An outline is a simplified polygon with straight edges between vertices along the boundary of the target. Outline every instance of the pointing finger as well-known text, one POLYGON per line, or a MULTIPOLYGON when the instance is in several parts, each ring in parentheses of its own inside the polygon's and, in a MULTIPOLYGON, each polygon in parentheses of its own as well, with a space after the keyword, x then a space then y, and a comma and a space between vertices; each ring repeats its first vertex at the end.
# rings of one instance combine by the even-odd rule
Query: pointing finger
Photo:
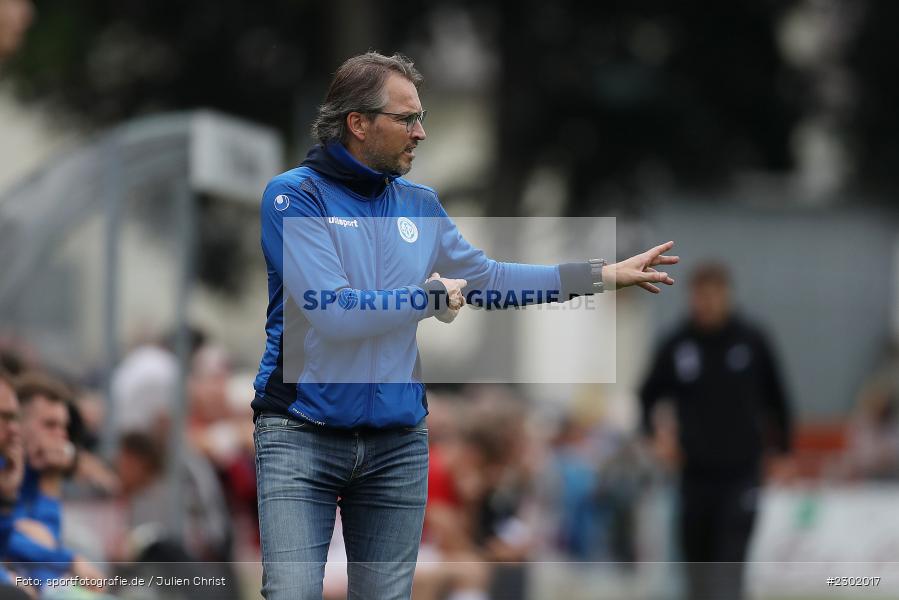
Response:
POLYGON ((653 248, 649 251, 650 256, 654 259, 658 256, 671 249, 674 245, 674 241, 669 241, 665 243, 657 246, 653 248))

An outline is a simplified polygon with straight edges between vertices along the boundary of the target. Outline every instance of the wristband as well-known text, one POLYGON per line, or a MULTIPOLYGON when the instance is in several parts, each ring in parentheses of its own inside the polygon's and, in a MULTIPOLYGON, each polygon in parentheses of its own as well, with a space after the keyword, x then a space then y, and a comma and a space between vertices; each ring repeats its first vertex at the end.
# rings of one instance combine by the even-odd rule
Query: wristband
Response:
POLYGON ((602 268, 608 264, 605 259, 594 258, 587 261, 590 265, 593 290, 597 293, 601 293, 605 290, 602 274, 602 268))

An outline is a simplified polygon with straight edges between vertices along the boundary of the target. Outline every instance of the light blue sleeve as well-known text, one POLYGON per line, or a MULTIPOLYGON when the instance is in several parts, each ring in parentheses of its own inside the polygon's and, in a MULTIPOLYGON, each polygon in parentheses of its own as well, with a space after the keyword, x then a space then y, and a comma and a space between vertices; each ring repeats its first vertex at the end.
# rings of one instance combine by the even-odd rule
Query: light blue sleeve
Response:
POLYGON ((502 299, 501 308, 557 301, 561 298, 561 283, 558 265, 538 265, 497 261, 490 258, 480 249, 473 246, 465 239, 453 221, 442 208, 439 257, 435 269, 444 277, 465 279, 468 283, 465 292, 474 305, 485 305, 491 309, 490 303, 485 301, 489 292, 502 299))
POLYGON ((325 211, 313 194, 282 178, 276 178, 267 186, 262 199, 261 213, 262 245, 266 261, 281 277, 283 288, 302 310, 312 326, 325 338, 342 341, 378 336, 406 324, 418 321, 433 315, 439 309, 436 297, 445 289, 442 284, 412 285, 390 290, 366 290, 352 288, 343 268, 327 228, 325 211), (347 302, 347 309, 339 302, 329 303, 323 311, 320 303, 314 309, 304 296, 311 291, 317 300, 321 300, 319 293, 326 290, 338 292, 350 301, 368 297, 383 298, 386 292, 392 298, 401 296, 409 300, 401 303, 390 302, 387 309, 382 309, 382 302, 375 302, 373 310, 356 310, 347 302))

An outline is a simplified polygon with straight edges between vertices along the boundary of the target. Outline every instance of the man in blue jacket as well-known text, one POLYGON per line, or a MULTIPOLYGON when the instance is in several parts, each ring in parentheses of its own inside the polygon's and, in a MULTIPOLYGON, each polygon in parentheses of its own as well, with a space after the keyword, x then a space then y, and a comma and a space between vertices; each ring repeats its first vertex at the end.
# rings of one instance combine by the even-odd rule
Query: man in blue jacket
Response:
POLYGON ((37 372, 26 372, 16 378, 16 392, 21 408, 22 421, 21 430, 25 459, 24 475, 13 515, 15 525, 9 537, 5 555, 12 562, 18 564, 23 576, 35 581, 41 587, 49 579, 67 574, 90 579, 102 578, 102 573, 83 557, 62 544, 62 489, 65 477, 75 468, 76 450, 68 436, 69 413, 67 388, 53 379, 37 372))
MULTIPOLYGON (((19 406, 14 386, 0 368, 0 557, 6 557, 9 538, 12 533, 15 519, 14 511, 24 474, 24 453, 21 436, 19 406)), ((26 593, 16 589, 14 575, 4 565, 0 563, 0 598, 30 598, 26 593)))
MULTIPOLYGON (((24 473, 24 460, 19 420, 19 406, 13 385, 0 370, 0 556, 5 556, 9 538, 13 528, 14 519, 13 510, 16 504, 24 473)), ((0 566, 0 586, 7 582, 4 569, 0 566)))
POLYGON ((369 53, 348 59, 337 71, 312 129, 318 141, 301 166, 275 177, 266 188, 261 203, 262 245, 268 271, 267 343, 254 386, 255 437, 260 528, 264 571, 262 592, 268 600, 321 598, 325 563, 339 505, 348 559, 349 598, 409 599, 426 502, 428 456, 425 387, 421 380, 416 335, 418 321, 432 317, 450 323, 466 301, 489 308, 545 302, 561 302, 575 296, 633 285, 658 293, 655 283, 673 284, 673 279, 653 266, 675 264, 677 257, 664 255, 673 241, 611 266, 598 259, 582 263, 544 266, 496 262, 465 240, 445 212, 433 190, 402 178, 411 168, 417 145, 426 138, 418 89, 423 79, 407 58, 369 53))

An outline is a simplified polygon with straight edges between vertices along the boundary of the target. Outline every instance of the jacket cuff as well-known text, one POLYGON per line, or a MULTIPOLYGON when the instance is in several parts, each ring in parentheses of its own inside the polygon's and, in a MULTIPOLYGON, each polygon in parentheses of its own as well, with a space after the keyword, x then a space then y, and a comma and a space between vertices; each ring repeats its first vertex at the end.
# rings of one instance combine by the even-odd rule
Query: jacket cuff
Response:
POLYGON ((591 271, 591 267, 589 262, 584 262, 580 263, 564 263, 558 265, 562 291, 560 301, 564 302, 578 296, 587 295, 592 295, 595 291, 591 271))
POLYGON ((448 301, 448 292, 446 286, 440 281, 435 280, 427 282, 421 286, 427 295, 428 300, 427 317, 441 315, 449 310, 448 301))

